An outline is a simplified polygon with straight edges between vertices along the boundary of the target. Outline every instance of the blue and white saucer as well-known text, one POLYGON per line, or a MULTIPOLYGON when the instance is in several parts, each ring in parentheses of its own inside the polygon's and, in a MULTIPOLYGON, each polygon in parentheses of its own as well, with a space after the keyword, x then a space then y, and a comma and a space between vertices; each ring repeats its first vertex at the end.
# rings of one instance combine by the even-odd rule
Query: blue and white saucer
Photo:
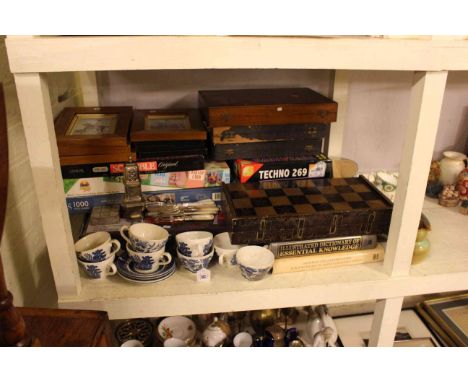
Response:
POLYGON ((148 273, 140 273, 135 270, 133 261, 126 252, 122 252, 117 258, 115 263, 119 275, 126 280, 132 282, 144 284, 159 282, 164 280, 168 278, 174 274, 176 269, 175 260, 174 258, 169 264, 162 266, 154 272, 148 273))

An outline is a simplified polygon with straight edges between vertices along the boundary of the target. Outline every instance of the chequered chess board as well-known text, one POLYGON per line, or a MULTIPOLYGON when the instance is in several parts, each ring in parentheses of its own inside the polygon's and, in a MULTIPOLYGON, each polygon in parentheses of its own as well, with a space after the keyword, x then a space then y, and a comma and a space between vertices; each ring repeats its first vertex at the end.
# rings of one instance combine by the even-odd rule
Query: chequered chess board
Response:
POLYGON ((232 204, 234 211, 233 217, 257 217, 276 216, 286 214, 295 214, 306 215, 324 211, 331 212, 338 212, 361 210, 391 209, 393 207, 382 196, 361 178, 334 178, 330 179, 297 180, 285 181, 276 181, 257 183, 234 183, 225 185, 225 189, 232 204))

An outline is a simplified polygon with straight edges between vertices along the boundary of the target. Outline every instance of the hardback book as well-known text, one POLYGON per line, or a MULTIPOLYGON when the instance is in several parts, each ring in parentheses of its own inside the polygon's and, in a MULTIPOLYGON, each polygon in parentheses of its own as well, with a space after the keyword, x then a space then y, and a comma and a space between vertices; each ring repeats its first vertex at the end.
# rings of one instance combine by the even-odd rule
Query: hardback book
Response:
POLYGON ((376 262, 382 261, 384 257, 384 247, 379 243, 375 248, 342 252, 336 252, 325 254, 318 256, 300 256, 275 259, 273 266, 273 274, 289 273, 296 272, 310 271, 328 268, 376 262))
POLYGON ((301 241, 272 243, 268 247, 272 251, 276 258, 295 257, 301 256, 318 255, 356 250, 371 249, 377 246, 377 235, 362 235, 360 236, 341 237, 337 238, 301 241))
POLYGON ((332 161, 325 155, 321 153, 309 156, 302 160, 289 160, 285 161, 280 159, 276 161, 260 160, 255 159, 251 160, 238 159, 235 166, 237 177, 241 183, 250 182, 255 182, 273 180, 282 180, 308 178, 332 178, 332 161))
POLYGON ((199 106, 202 112, 205 122, 209 128, 232 126, 257 125, 320 123, 330 123, 336 121, 337 109, 337 103, 330 99, 308 88, 273 88, 269 89, 247 89, 225 90, 205 90, 199 91, 199 106))
POLYGON ((263 244, 273 242, 299 241, 351 236, 388 234, 393 206, 391 202, 363 177, 356 178, 306 179, 249 183, 233 183, 223 185, 223 207, 229 229, 232 244, 263 244))

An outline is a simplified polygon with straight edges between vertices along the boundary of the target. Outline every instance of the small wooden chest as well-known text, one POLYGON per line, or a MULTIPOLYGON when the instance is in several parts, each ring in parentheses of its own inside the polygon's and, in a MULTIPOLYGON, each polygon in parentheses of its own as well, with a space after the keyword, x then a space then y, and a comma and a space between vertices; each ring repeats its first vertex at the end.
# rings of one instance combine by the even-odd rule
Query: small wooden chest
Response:
POLYGON ((392 203, 362 176, 358 178, 341 178, 260 182, 262 183, 227 184, 223 186, 223 207, 232 244, 266 244, 274 242, 294 241, 345 236, 381 234, 388 234, 392 211, 392 203))
POLYGON ((275 89, 250 89, 228 90, 215 90, 199 91, 199 106, 202 112, 205 122, 209 128, 220 127, 258 125, 321 123, 328 124, 337 120, 337 103, 308 88, 277 88, 275 89))

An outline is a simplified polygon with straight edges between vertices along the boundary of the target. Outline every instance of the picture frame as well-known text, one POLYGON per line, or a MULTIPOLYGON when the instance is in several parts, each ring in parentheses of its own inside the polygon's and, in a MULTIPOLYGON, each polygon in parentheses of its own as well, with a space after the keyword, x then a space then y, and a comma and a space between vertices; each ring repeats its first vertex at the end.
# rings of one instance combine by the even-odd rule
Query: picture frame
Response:
POLYGON ((160 141, 205 141, 207 138, 207 132, 205 127, 202 122, 198 109, 160 109, 158 110, 135 110, 133 114, 133 120, 130 135, 130 142, 137 143, 160 141))
POLYGON ((60 113, 55 122, 55 130, 59 154, 60 157, 83 156, 95 155, 104 156, 108 154, 120 154, 128 157, 130 154, 130 146, 128 140, 128 134, 132 117, 132 107, 67 107, 60 113))
MULTIPOLYGON (((398 347, 421 346, 421 344, 429 345, 428 338, 435 347, 440 346, 437 340, 416 313, 413 309, 406 309, 401 312, 396 332, 394 346, 398 347)), ((369 340, 373 317, 373 314, 366 314, 351 316, 333 318, 337 327, 340 341, 344 347, 366 347, 369 340)))
POLYGON ((458 295, 433 299, 425 301, 421 304, 423 309, 435 323, 438 327, 438 329, 433 329, 439 332, 443 332, 450 339, 447 342, 453 346, 468 346, 468 293, 464 293, 458 295))

